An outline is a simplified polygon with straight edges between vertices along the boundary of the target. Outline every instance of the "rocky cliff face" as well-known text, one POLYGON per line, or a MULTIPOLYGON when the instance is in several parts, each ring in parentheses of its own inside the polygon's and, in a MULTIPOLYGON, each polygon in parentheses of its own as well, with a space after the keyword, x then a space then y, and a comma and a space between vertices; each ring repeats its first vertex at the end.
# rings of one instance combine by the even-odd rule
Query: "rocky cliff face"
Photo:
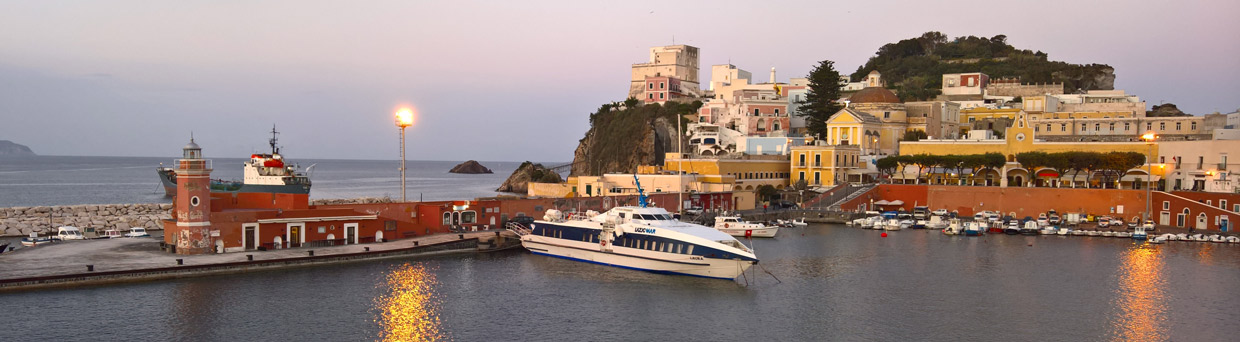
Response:
MULTIPOLYGON (((634 173, 639 165, 663 165, 665 152, 677 152, 677 125, 675 121, 680 114, 693 113, 700 107, 700 103, 689 104, 669 103, 665 105, 650 105, 620 110, 610 110, 592 115, 592 127, 586 133, 575 152, 570 175, 601 175, 605 173, 634 173)), ((683 143, 687 146, 687 139, 681 139, 683 143)))
POLYGON ((1096 64, 1090 64, 1064 71, 1053 72, 1052 77, 1055 81, 1064 83, 1067 91, 1071 93, 1080 90, 1113 90, 1115 78, 1114 68, 1106 65, 1096 64))
POLYGON ((0 156, 31 156, 36 155, 29 147, 6 140, 0 140, 0 156))
POLYGON ((537 164, 527 161, 519 167, 510 176, 496 191, 513 193, 526 194, 528 190, 528 183, 532 182, 547 183, 561 183, 563 180, 560 175, 552 170, 545 167, 541 164, 537 164))
POLYGON ((483 166, 475 160, 469 160, 454 167, 448 172, 452 173, 473 174, 489 174, 493 173, 491 170, 483 166))

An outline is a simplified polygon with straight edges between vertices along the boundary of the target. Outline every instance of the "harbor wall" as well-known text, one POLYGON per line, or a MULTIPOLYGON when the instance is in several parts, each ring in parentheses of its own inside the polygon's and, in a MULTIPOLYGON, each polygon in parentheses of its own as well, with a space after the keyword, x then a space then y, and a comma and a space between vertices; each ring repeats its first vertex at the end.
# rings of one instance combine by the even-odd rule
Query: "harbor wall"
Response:
POLYGON ((26 236, 32 232, 45 233, 53 233, 58 226, 74 226, 82 228, 94 228, 97 232, 109 229, 127 230, 131 227, 143 227, 149 229, 162 229, 162 220, 171 219, 170 212, 173 204, 122 204, 54 206, 20 207, 0 208, 0 236, 26 236))

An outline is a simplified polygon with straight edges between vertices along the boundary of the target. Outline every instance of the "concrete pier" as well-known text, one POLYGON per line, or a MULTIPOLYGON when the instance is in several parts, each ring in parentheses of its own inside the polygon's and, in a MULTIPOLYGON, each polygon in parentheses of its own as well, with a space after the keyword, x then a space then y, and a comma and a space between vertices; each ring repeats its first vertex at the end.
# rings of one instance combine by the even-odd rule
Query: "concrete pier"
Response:
POLYGON ((245 272, 382 259, 495 250, 519 245, 519 240, 511 232, 494 230, 461 234, 441 234, 388 242, 325 247, 303 248, 189 256, 168 254, 159 250, 159 240, 146 238, 75 241, 67 241, 0 254, 0 292, 44 288, 144 281, 245 272))

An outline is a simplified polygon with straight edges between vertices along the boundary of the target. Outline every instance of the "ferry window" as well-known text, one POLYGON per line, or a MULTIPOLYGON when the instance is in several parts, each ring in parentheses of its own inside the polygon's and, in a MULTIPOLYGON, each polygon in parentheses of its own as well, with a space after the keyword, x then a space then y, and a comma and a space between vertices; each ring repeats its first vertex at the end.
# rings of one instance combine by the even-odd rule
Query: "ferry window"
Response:
POLYGON ((694 245, 689 245, 687 250, 686 254, 693 254, 693 249, 694 245))
POLYGON ((626 218, 626 213, 619 213, 619 217, 623 219, 626 218))
POLYGON ((670 244, 666 243, 664 243, 662 247, 662 251, 666 253, 667 251, 668 253, 671 248, 670 244))

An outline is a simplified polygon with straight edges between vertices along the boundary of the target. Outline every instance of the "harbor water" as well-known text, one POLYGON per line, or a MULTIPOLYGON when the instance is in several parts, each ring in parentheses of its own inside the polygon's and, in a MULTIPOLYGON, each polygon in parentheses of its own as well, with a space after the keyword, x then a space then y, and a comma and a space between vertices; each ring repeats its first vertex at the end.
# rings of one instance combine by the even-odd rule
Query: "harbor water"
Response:
POLYGON ((587 341, 710 340, 743 341, 877 340, 982 341, 1223 341, 1240 334, 1235 317, 1240 305, 1240 247, 1229 244, 1179 242, 1156 246, 1137 244, 1127 238, 989 235, 982 237, 945 236, 936 231, 904 230, 880 237, 880 232, 831 224, 782 230, 777 238, 751 241, 762 262, 736 281, 661 275, 533 255, 520 250, 419 259, 376 261, 321 267, 97 287, 0 294, 6 312, 0 326, 5 335, 31 340, 79 341, 96 340, 220 340, 253 339, 345 341, 414 338, 468 341, 505 340, 587 341))

